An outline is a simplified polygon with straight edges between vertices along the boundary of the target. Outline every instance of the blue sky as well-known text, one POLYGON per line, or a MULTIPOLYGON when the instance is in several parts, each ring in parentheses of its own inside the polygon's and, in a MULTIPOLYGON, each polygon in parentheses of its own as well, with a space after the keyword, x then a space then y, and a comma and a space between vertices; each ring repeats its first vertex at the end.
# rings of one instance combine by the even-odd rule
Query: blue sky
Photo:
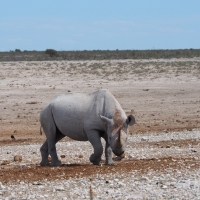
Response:
POLYGON ((200 48, 200 0, 118 0, 48 0, 36 0, 32 1, 24 0, 0 0, 0 51, 8 51, 17 49, 26 50, 44 50, 51 48, 58 50, 113 50, 117 49, 121 50, 130 49, 173 49, 200 48))

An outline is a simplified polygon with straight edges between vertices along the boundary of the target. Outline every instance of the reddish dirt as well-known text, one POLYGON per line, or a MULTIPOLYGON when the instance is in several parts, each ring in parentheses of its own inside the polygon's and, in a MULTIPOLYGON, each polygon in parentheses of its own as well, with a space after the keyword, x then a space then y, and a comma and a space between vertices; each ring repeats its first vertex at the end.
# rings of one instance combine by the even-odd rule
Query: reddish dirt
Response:
POLYGON ((86 177, 97 174, 117 173, 121 173, 126 174, 126 172, 135 171, 143 174, 149 171, 164 171, 170 168, 176 171, 177 170, 188 167, 192 170, 200 167, 200 163, 195 161, 193 158, 187 158, 181 159, 169 157, 170 158, 152 159, 142 159, 138 160, 134 159, 131 159, 125 162, 122 161, 113 166, 99 165, 100 166, 89 165, 91 164, 86 165, 76 164, 76 163, 68 165, 63 165, 60 167, 42 167, 34 165, 27 169, 19 168, 14 168, 10 169, 1 167, 0 177, 0 181, 4 184, 9 183, 13 183, 22 181, 27 182, 41 181, 44 179, 50 180, 61 179, 67 179, 75 177, 77 178, 82 177, 86 177))
MULTIPOLYGON (((198 169, 200 166, 200 162, 192 157, 184 158, 162 157, 164 158, 140 159, 136 159, 128 158, 116 161, 114 166, 109 166, 105 165, 103 160, 101 165, 97 166, 90 164, 75 164, 77 163, 69 164, 64 164, 60 167, 53 167, 49 166, 47 167, 43 167, 36 165, 27 165, 28 168, 21 168, 18 166, 0 165, 0 182, 6 184, 18 182, 22 181, 27 182, 41 181, 44 179, 48 180, 63 179, 67 179, 75 177, 86 177, 97 174, 118 173, 124 173, 132 171, 137 171, 138 174, 144 174, 150 171, 154 171, 159 172, 165 171, 169 169, 175 171, 182 169, 190 168, 190 170, 194 169, 198 169)), ((187 139, 185 140, 177 140, 154 142, 150 142, 146 141, 137 143, 138 146, 146 146, 160 148, 170 148, 175 146, 178 147, 186 147, 190 145, 191 150, 194 155, 200 154, 194 149, 200 145, 200 139, 187 139)), ((19 141, 13 141, 13 146, 20 143, 25 141, 21 140, 19 141)), ((68 141, 68 138, 64 139, 68 141)))

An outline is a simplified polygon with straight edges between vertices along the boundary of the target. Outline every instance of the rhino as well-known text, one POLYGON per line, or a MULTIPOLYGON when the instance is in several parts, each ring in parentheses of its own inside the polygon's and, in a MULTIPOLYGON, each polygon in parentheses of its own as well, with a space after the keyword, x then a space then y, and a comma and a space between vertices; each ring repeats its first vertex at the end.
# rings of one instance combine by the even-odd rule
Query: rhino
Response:
POLYGON ((44 166, 50 165, 55 166, 60 166, 61 162, 58 158, 56 150, 56 143, 64 137, 67 136, 73 140, 82 141, 89 141, 93 147, 94 152, 90 157, 90 162, 97 166, 100 163, 103 152, 103 147, 101 142, 101 138, 104 138, 105 142, 105 152, 106 164, 113 165, 112 152, 117 156, 119 156, 123 154, 125 150, 128 132, 128 126, 134 125, 135 119, 133 115, 127 116, 117 100, 115 98, 108 89, 101 89, 90 94, 74 93, 71 92, 66 94, 59 95, 52 99, 48 105, 43 108, 40 114, 40 121, 41 125, 40 132, 42 134, 41 127, 46 135, 46 140, 40 149, 42 160, 39 165, 44 166), (51 163, 49 163, 48 159, 49 153, 51 157, 51 163))

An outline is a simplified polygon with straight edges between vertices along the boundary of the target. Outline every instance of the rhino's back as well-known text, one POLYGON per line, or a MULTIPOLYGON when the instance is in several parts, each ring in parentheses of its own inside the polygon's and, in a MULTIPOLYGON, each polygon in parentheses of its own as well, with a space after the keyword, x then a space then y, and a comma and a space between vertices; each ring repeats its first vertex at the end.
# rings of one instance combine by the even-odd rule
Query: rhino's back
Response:
POLYGON ((63 134, 73 139, 78 140, 87 140, 87 137, 85 133, 84 128, 89 128, 97 130, 104 131, 105 127, 104 122, 103 124, 98 114, 110 118, 114 118, 119 116, 125 119, 125 114, 123 110, 120 105, 114 97, 107 89, 102 89, 90 94, 67 93, 63 95, 59 95, 52 100, 49 105, 45 107, 41 113, 46 116, 50 112, 57 127, 63 134))
POLYGON ((56 125, 59 130, 65 135, 73 139, 78 140, 87 140, 87 137, 83 130, 84 122, 87 117, 89 113, 94 100, 93 95, 81 94, 74 93, 71 93, 67 94, 58 96, 52 100, 51 104, 50 102, 53 117, 56 125))

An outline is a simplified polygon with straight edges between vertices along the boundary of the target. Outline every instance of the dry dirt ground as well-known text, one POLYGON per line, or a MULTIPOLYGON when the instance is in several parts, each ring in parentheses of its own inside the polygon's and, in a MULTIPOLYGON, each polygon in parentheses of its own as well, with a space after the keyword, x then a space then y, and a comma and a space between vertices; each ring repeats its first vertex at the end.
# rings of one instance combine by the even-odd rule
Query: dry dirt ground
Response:
POLYGON ((32 164, 27 167, 26 165, 20 165, 13 167, 14 166, 5 167, 5 164, 1 169, 0 176, 0 180, 3 184, 12 183, 20 183, 21 181, 26 182, 32 183, 36 181, 43 181, 44 179, 50 181, 60 179, 67 179, 74 178, 86 177, 97 174, 101 174, 117 173, 121 174, 133 171, 137 171, 139 175, 140 174, 144 174, 151 170, 156 171, 163 172, 168 169, 180 170, 182 168, 189 166, 190 170, 196 169, 200 169, 200 162, 192 158, 180 158, 176 159, 170 156, 171 157, 164 157, 160 159, 153 159, 155 158, 147 159, 136 159, 130 158, 125 162, 120 162, 112 166, 108 166, 103 164, 99 166, 95 166, 88 163, 86 164, 75 163, 73 164, 64 164, 60 167, 51 168, 49 167, 41 167, 38 165, 32 164))
MULTIPOLYGON (((39 122, 39 115, 42 108, 57 94, 67 93, 68 91, 77 92, 89 93, 101 88, 106 88, 110 90, 123 107, 127 114, 131 113, 135 116, 137 123, 129 129, 131 134, 168 133, 186 131, 199 130, 200 126, 200 58, 195 58, 191 59, 181 59, 139 60, 74 61, 14 62, 0 62, 0 69, 0 144, 2 147, 11 145, 14 150, 15 146, 23 145, 40 144, 45 140, 45 136, 39 134, 40 123, 39 122), (11 139, 11 135, 14 135, 15 140, 11 139)), ((196 169, 200 168, 199 160, 193 157, 185 158, 178 158, 174 160, 173 155, 168 157, 142 159, 136 159, 133 157, 126 158, 126 164, 121 161, 112 167, 106 166, 101 167, 73 162, 54 169, 53 171, 48 167, 40 167, 38 163, 33 163, 27 168, 20 168, 9 164, 1 165, 0 176, 0 181, 5 184, 11 181, 21 181, 30 182, 44 179, 51 180, 60 178, 60 167, 65 172, 62 178, 67 179, 74 177, 90 176, 96 173, 109 174, 114 170, 120 173, 120 171, 129 172, 136 170, 143 174, 149 168, 155 171, 161 171, 167 168, 179 170, 180 166, 180 162, 187 166, 196 169)), ((158 148, 185 147, 192 146, 199 147, 199 139, 191 139, 150 142, 144 139, 142 145, 149 145, 153 148, 158 148)), ((199 152, 194 149, 195 155, 199 156, 199 152)), ((61 141, 65 142, 70 139, 66 138, 61 141)), ((5 160, 2 158, 1 163, 5 160)))

